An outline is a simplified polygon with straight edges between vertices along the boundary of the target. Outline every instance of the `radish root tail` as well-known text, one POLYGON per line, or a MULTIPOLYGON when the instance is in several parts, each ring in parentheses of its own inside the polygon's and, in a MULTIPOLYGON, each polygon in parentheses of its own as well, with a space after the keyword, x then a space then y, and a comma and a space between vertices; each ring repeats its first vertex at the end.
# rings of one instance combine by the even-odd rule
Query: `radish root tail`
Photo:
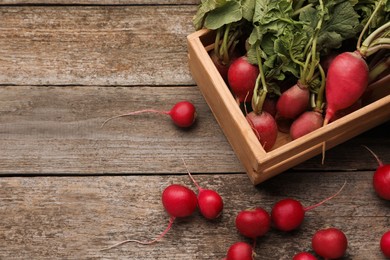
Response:
POLYGON ((105 120, 102 124, 100 128, 103 128, 106 123, 114 119, 121 117, 129 116, 134 115, 145 113, 152 113, 165 114, 169 115, 170 113, 170 111, 162 111, 151 109, 143 109, 145 110, 141 110, 128 113, 124 114, 117 115, 109 118, 105 120))
POLYGON ((175 217, 171 216, 169 220, 169 223, 165 230, 156 238, 152 240, 148 241, 143 241, 132 239, 125 240, 117 243, 111 246, 100 250, 101 251, 106 251, 117 247, 127 243, 133 242, 144 245, 149 245, 154 243, 160 240, 171 228, 175 219, 175 217))
POLYGON ((321 205, 327 201, 331 200, 332 199, 338 195, 343 189, 345 186, 347 182, 348 181, 345 181, 341 188, 334 194, 331 196, 314 205, 304 208, 304 211, 308 211, 321 205))
MULTIPOLYGON (((322 142, 322 155, 321 164, 324 165, 325 161, 326 146, 326 142, 324 142, 326 141, 322 142)), ((326 116, 323 123, 323 127, 327 125, 329 121, 329 118, 327 117, 326 116)))

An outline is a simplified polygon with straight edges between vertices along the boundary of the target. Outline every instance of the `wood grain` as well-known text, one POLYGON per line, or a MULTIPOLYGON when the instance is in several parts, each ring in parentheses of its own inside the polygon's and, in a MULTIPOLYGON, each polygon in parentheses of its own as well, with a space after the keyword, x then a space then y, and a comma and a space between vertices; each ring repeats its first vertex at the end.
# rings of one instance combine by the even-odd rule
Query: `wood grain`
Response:
POLYGON ((372 172, 348 173, 308 173, 296 172, 289 175, 280 176, 257 187, 242 184, 247 182, 245 175, 194 175, 200 184, 219 191, 225 202, 224 212, 222 217, 214 221, 206 221, 198 212, 188 218, 176 220, 170 232, 158 243, 148 246, 139 245, 131 243, 106 251, 98 251, 124 239, 135 238, 146 240, 156 237, 167 225, 168 217, 161 204, 160 198, 162 190, 169 184, 178 183, 194 188, 187 176, 126 176, 104 177, 78 177, 0 178, 0 188, 1 207, 0 215, 0 246, 2 258, 11 259, 31 258, 36 259, 89 259, 93 258, 116 259, 184 259, 222 259, 229 245, 237 241, 251 241, 238 234, 234 226, 234 218, 239 211, 248 207, 259 206, 269 211, 276 201, 287 196, 301 200, 304 205, 312 205, 338 190, 345 180, 347 185, 339 196, 306 214, 305 221, 297 231, 287 234, 279 232, 273 229, 258 241, 255 251, 259 259, 266 259, 271 254, 277 259, 291 259, 294 253, 303 250, 310 250, 310 239, 315 230, 328 226, 338 227, 344 231, 349 239, 349 247, 347 255, 342 259, 382 259, 376 245, 380 235, 388 227, 390 214, 389 205, 377 198, 371 189, 370 183, 372 172), (369 223, 376 223, 372 227, 369 223))
POLYGON ((51 6, 9 6, 0 8, 0 69, 0 84, 35 85, 146 85, 150 84, 163 85, 190 85, 194 84, 188 69, 188 63, 186 41, 186 36, 193 31, 192 18, 196 11, 196 7, 191 5, 173 6, 166 6, 63 6, 59 7, 51 6))
MULTIPOLYGON (((198 89, 194 86, 154 87, 66 87, 12 86, 0 88, 0 159, 0 174, 91 174, 182 173, 186 171, 179 157, 184 157, 196 172, 204 173, 243 172, 244 170, 219 127, 198 89), (197 108, 197 124, 191 129, 184 131, 174 126, 167 115, 147 115, 121 118, 108 122, 103 128, 99 127, 109 117, 131 111, 149 108, 169 110, 177 100, 186 100, 194 103, 197 108)), ((354 169, 373 169, 375 165, 373 160, 356 160, 356 156, 364 152, 368 159, 370 155, 361 145, 366 144, 383 156, 383 160, 390 160, 387 150, 389 142, 389 124, 385 124, 371 134, 354 139, 337 150, 328 152, 326 164, 321 166, 321 160, 317 157, 306 163, 313 169, 349 170, 354 169), (345 154, 347 150, 351 155, 345 154)))
POLYGON ((321 165, 320 157, 313 158, 257 186, 252 185, 194 82, 188 68, 186 38, 193 30, 191 19, 196 10, 197 1, 93 0, 4 0, 0 5, 0 259, 222 259, 230 244, 240 240, 251 242, 238 234, 234 227, 234 220, 239 210, 259 205, 269 211, 276 201, 288 196, 300 199, 305 206, 313 204, 334 193, 347 180, 347 185, 338 197, 307 213, 305 221, 298 231, 286 234, 273 230, 258 242, 255 251, 259 259, 290 259, 297 251, 310 250, 310 239, 315 230, 327 226, 335 226, 344 230, 349 240, 348 252, 343 259, 384 259, 378 248, 379 237, 389 226, 390 205, 376 196, 371 187, 372 174, 377 165, 375 160, 361 145, 367 145, 375 151, 384 162, 390 162, 390 121, 328 151, 325 165, 321 165), (169 219, 160 202, 161 191, 172 182, 194 187, 187 176, 181 158, 185 158, 189 169, 201 186, 217 190, 224 197, 225 207, 223 215, 217 221, 206 221, 197 211, 192 217, 176 220, 172 229, 160 242, 150 246, 129 244, 107 251, 99 251, 125 238, 152 239, 166 227, 169 219), (175 102, 186 98, 195 104, 198 112, 198 124, 185 132, 173 126, 168 118, 161 115, 146 115, 115 120, 100 128, 101 123, 110 116, 129 111, 150 108, 168 110, 175 102))

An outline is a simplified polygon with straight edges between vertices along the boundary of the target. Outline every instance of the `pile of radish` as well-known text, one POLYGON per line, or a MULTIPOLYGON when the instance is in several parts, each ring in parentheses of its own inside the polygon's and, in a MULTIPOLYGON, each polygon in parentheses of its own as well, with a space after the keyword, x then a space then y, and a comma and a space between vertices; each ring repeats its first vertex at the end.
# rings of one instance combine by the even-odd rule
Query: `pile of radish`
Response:
POLYGON ((386 87, 390 82, 390 3, 384 0, 370 1, 305 1, 273 0, 209 1, 205 0, 200 4, 194 19, 196 29, 207 28, 216 32, 214 48, 210 53, 211 58, 233 95, 258 139, 265 151, 272 150, 279 132, 288 133, 292 140, 299 138, 324 126, 339 118, 364 106, 373 88, 386 87), (266 104, 268 100, 273 100, 272 108, 266 104))
MULTIPOLYGON (((313 209, 336 197, 342 191, 346 184, 346 181, 337 192, 317 203, 308 207, 304 207, 300 201, 292 198, 287 198, 277 201, 273 206, 269 212, 263 208, 257 207, 242 210, 237 213, 234 224, 238 233, 245 238, 252 239, 252 244, 242 241, 238 241, 234 243, 227 248, 225 260, 252 260, 256 258, 255 248, 257 239, 264 236, 273 229, 287 233, 298 229, 304 221, 305 212, 313 209)), ((198 195, 191 189, 181 184, 172 184, 168 186, 163 190, 161 199, 163 207, 169 216, 169 221, 168 225, 162 233, 155 238, 147 241, 143 241, 135 239, 130 239, 122 241, 102 250, 108 250, 130 242, 147 245, 157 242, 163 238, 172 227, 176 218, 183 218, 191 216, 198 209, 206 219, 213 220, 221 216, 224 205, 221 195, 217 192, 213 190, 200 187, 191 174, 184 160, 182 159, 189 177, 198 191, 198 195)), ((344 256, 348 248, 348 240, 346 235, 341 229, 334 227, 327 227, 315 231, 311 239, 311 250, 304 252, 298 252, 293 256, 292 260, 312 260, 321 257, 324 259, 337 259, 344 256)), ((373 176, 373 188, 380 199, 390 200, 389 194, 390 186, 390 168, 388 164, 384 164, 372 150, 367 147, 365 147, 375 158, 379 165, 373 176)), ((378 241, 378 245, 384 256, 390 258, 390 230, 387 230, 378 241)))

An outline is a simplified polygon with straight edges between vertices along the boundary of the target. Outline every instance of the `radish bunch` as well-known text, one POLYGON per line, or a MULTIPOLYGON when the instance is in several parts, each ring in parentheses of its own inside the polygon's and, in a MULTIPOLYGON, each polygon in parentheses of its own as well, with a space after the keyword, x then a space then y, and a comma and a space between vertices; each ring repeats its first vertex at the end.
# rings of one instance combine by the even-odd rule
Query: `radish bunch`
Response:
POLYGON ((364 106, 375 88, 386 88, 390 81, 390 22, 386 20, 388 9, 385 0, 378 0, 375 5, 349 1, 292 1, 267 1, 267 8, 252 1, 245 1, 241 4, 215 3, 211 1, 202 1, 195 19, 197 29, 205 27, 216 32, 215 49, 210 51, 210 56, 232 94, 239 104, 249 124, 264 150, 268 152, 274 148, 279 132, 288 133, 292 140, 302 137, 364 106), (264 103, 271 96, 275 101, 275 112, 269 113, 264 103), (220 69, 221 60, 225 60, 223 70, 220 69), (355 48, 350 48, 351 43, 356 44, 355 48), (219 59, 214 58, 218 52, 219 59))

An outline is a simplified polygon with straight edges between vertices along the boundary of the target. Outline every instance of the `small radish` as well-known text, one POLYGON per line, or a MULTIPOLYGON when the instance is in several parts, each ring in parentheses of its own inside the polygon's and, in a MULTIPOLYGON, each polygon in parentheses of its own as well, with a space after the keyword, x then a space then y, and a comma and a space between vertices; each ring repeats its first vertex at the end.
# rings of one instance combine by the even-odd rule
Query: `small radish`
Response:
POLYGON ((319 64, 318 69, 321 76, 324 80, 322 80, 316 94, 314 93, 311 94, 311 100, 310 98, 312 110, 304 112, 297 117, 293 122, 290 127, 290 135, 293 140, 303 136, 316 130, 322 127, 324 119, 323 116, 323 108, 324 102, 323 102, 325 87, 325 73, 322 67, 319 64))
POLYGON ((292 260, 317 260, 317 258, 313 255, 307 252, 301 252, 296 254, 295 254, 292 260))
POLYGON ((317 129, 321 128, 323 124, 323 119, 324 121, 322 114, 316 111, 307 111, 302 114, 296 119, 295 119, 290 128, 290 135, 293 140, 303 136, 317 129))
POLYGON ((240 234, 250 238, 255 239, 264 235, 268 232, 271 226, 271 219, 269 213, 265 210, 261 208, 257 207, 258 208, 244 210, 240 211, 236 218, 235 223, 236 227, 240 234))
POLYGON ((259 74, 259 70, 257 66, 250 63, 249 62, 246 56, 241 56, 232 62, 229 68, 228 73, 228 84, 235 97, 238 101, 242 103, 245 99, 249 100, 252 99, 253 92, 258 74, 259 74))
POLYGON ((284 92, 282 94, 279 98, 276 105, 278 116, 289 119, 294 119, 304 112, 309 108, 310 94, 308 87, 303 85, 298 82, 298 83, 294 85, 284 92))
POLYGON ((214 219, 218 217, 222 214, 223 208, 223 200, 222 198, 216 191, 208 189, 205 189, 199 186, 189 171, 184 159, 182 159, 186 167, 188 175, 198 189, 198 194, 197 198, 198 202, 198 206, 201 213, 206 219, 214 219))
POLYGON ((390 200, 390 164, 383 164, 383 163, 379 158, 372 150, 365 146, 364 146, 375 158, 377 161, 379 165, 376 170, 373 176, 373 186, 375 191, 379 197, 386 200, 390 200))
POLYGON ((326 259, 334 259, 341 258, 345 253, 347 249, 348 245, 347 237, 345 235, 342 231, 336 228, 328 228, 317 231, 312 238, 312 247, 315 252, 326 259))
POLYGON ((302 223, 304 219, 305 213, 306 212, 317 207, 321 205, 325 202, 335 197, 339 194, 346 184, 346 181, 338 192, 318 203, 314 205, 308 207, 304 207, 300 202, 294 199, 289 198, 283 199, 277 202, 273 207, 271 213, 271 219, 276 229, 287 232, 298 228, 302 223))
POLYGON ((187 128, 193 125, 196 119, 196 111, 195 107, 191 102, 187 101, 180 101, 173 106, 170 111, 161 111, 153 109, 146 109, 119 115, 109 118, 103 122, 102 127, 109 121, 116 118, 134 115, 145 113, 153 113, 169 115, 176 126, 183 128, 187 128))
POLYGON ((195 193, 190 189, 182 185, 176 184, 172 184, 165 188, 162 194, 162 203, 165 209, 170 216, 169 223, 166 229, 156 238, 152 240, 148 241, 143 241, 132 239, 122 241, 109 247, 101 250, 108 250, 116 247, 126 243, 133 242, 146 245, 154 243, 160 240, 171 228, 175 219, 178 217, 187 217, 193 214, 197 207, 197 198, 195 193))
POLYGON ((386 231, 382 236, 380 242, 380 248, 382 252, 385 256, 385 257, 390 258, 390 231, 386 231))
POLYGON ((237 242, 235 243, 229 247, 227 254, 226 260, 253 260, 254 258, 254 254, 252 246, 244 242, 237 242))
POLYGON ((274 117, 267 112, 263 111, 259 114, 258 114, 253 111, 247 114, 246 118, 249 124, 253 130, 265 151, 271 150, 275 143, 277 138, 278 131, 278 127, 274 117))

